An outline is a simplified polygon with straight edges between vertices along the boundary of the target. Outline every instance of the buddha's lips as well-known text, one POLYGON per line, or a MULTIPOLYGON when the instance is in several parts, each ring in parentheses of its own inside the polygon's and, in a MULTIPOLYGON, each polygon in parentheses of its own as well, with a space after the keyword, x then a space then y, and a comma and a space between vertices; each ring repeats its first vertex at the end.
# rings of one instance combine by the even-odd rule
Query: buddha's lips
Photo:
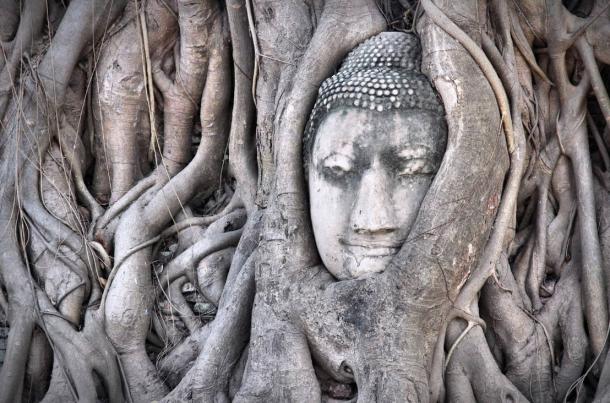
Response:
POLYGON ((390 248, 380 247, 376 248, 366 247, 351 245, 349 247, 350 251, 354 256, 367 257, 379 257, 392 256, 398 252, 398 248, 390 248))
POLYGON ((398 242, 389 240, 385 241, 370 241, 358 240, 360 241, 340 239, 340 243, 346 246, 350 253, 356 256, 371 257, 379 257, 395 255, 403 244, 403 241, 398 242))

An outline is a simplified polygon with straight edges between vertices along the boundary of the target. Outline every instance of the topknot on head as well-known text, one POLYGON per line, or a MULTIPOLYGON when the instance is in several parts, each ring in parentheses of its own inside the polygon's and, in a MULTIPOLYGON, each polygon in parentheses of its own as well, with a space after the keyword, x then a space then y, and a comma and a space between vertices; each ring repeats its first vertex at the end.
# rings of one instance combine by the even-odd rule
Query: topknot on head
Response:
POLYGON ((426 76, 421 73, 421 48, 416 35, 398 32, 383 32, 366 40, 349 53, 337 73, 323 82, 319 90, 318 98, 311 117, 316 117, 318 108, 329 110, 341 106, 353 106, 373 110, 406 109, 424 109, 443 114, 443 106, 426 76))
POLYGON ((443 104, 426 76, 421 71, 421 48, 418 38, 413 34, 397 32, 383 32, 366 40, 348 54, 337 73, 324 81, 319 89, 318 96, 305 131, 305 160, 306 162, 317 129, 326 116, 332 111, 342 107, 353 107, 378 112, 417 109, 439 114, 444 114, 443 104))
POLYGON ((350 52, 341 66, 341 70, 360 70, 384 67, 386 68, 420 72, 421 58, 421 49, 419 41, 415 35, 398 32, 384 32, 368 39, 350 52))

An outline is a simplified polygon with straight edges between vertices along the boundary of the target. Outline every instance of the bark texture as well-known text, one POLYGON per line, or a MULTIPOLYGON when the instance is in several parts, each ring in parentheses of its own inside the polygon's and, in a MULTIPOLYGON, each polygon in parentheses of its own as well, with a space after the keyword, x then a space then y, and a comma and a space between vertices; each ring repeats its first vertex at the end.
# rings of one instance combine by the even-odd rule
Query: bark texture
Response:
POLYGON ((0 0, 0 402, 27 401, 380 402, 609 401, 610 361, 607 356, 610 273, 610 98, 608 94, 610 4, 604 0, 397 0, 70 0, 0 0), (312 227, 303 160, 303 134, 322 83, 336 72, 347 54, 365 40, 383 31, 416 32, 423 48, 421 68, 442 98, 448 130, 447 149, 405 242, 382 273, 339 281, 326 269, 318 253, 312 227))

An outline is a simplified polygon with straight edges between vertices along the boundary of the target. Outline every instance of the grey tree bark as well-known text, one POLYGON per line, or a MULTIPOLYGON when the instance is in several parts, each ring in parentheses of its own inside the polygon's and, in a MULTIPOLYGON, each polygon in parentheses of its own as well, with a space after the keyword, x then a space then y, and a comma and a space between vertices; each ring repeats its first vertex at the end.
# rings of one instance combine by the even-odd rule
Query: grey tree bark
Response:
POLYGON ((605 0, 467 0, 459 2, 444 0, 133 0, 0 0, 0 401, 202 401, 206 402, 331 401, 377 402, 606 401, 610 398, 610 361, 607 357, 610 269, 610 176, 610 99, 608 95, 610 4, 605 0), (303 136, 321 84, 338 70, 349 51, 383 31, 416 32, 422 45, 422 69, 441 97, 448 129, 447 148, 408 237, 382 273, 339 281, 324 267, 313 232, 303 159, 303 136))

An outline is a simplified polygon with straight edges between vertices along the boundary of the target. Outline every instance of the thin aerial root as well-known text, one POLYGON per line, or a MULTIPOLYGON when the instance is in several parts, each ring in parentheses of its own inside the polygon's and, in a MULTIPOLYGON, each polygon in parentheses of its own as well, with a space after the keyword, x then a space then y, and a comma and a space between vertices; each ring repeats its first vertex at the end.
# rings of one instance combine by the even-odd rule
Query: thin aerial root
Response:
MULTIPOLYGON (((103 209, 90 192, 85 183, 83 176, 83 171, 79 160, 74 149, 76 147, 71 147, 67 144, 65 142, 64 136, 58 134, 57 138, 59 142, 62 153, 68 162, 73 176, 76 191, 82 202, 84 202, 91 214, 91 222, 96 222, 99 217, 103 214, 103 209)), ((80 140, 76 131, 74 134, 76 139, 80 140)))
POLYGON ((233 211, 233 208, 229 209, 225 208, 225 209, 217 214, 212 215, 208 216, 198 217, 191 217, 183 220, 171 226, 165 230, 160 234, 161 239, 163 239, 175 235, 180 232, 186 229, 194 226, 197 227, 202 227, 207 226, 213 223, 222 218, 233 211))
POLYGON ((599 151, 605 170, 608 171, 610 168, 610 156, 608 150, 604 141, 590 113, 587 113, 587 123, 599 151))
POLYGON ((98 242, 92 241, 91 240, 88 244, 91 249, 95 251, 98 255, 102 261, 103 264, 106 269, 111 269, 112 265, 111 259, 110 256, 103 246, 98 242))
MULTIPOLYGON (((430 402, 438 402, 443 390, 443 378, 444 370, 449 362, 449 357, 445 360, 445 345, 448 327, 453 320, 460 318, 466 321, 468 325, 472 324, 481 326, 485 331, 486 327, 485 322, 480 318, 471 314, 470 312, 454 307, 450 311, 442 326, 439 336, 436 341, 433 352, 432 360, 430 368, 430 377, 429 382, 430 402)), ((463 334, 465 336, 467 332, 463 334)), ((456 342, 454 346, 458 343, 456 342)))
POLYGON ((102 229, 109 225, 111 221, 124 211, 142 195, 149 189, 157 183, 157 177, 153 174, 143 179, 134 186, 106 210, 105 214, 101 217, 97 223, 93 223, 92 228, 102 229))
POLYGON ((155 148, 158 142, 157 123, 156 125, 155 110, 156 110, 154 92, 154 85, 148 33, 145 10, 141 9, 136 18, 138 27, 140 32, 141 47, 144 51, 142 55, 144 61, 143 65, 144 71, 147 103, 151 133, 150 137, 148 155, 148 160, 152 162, 155 152, 155 148))
POLYGON ((110 290, 113 280, 121 266, 127 259, 135 253, 155 244, 161 237, 157 236, 137 245, 128 250, 122 258, 116 262, 106 281, 104 290, 100 304, 100 308, 104 308, 108 292, 110 290))
MULTIPOLYGON (((522 28, 518 21, 518 17, 514 15, 514 11, 511 10, 510 20, 511 24, 511 36, 517 48, 531 69, 533 73, 537 75, 542 80, 547 84, 552 86, 553 84, 538 64, 535 58, 535 56, 531 48, 528 43, 522 28)), ((486 35, 483 31, 482 35, 486 35)))
POLYGON ((259 60, 261 55, 258 44, 258 41, 255 24, 253 16, 251 0, 245 0, 246 9, 247 13, 248 25, 250 31, 250 35, 252 39, 253 48, 254 52, 254 62, 252 84, 252 97, 255 108, 256 106, 256 88, 258 79, 259 69, 259 60))
POLYGON ((514 291, 510 289, 503 286, 499 278, 498 279, 498 274, 496 270, 495 269, 491 277, 498 288, 503 291, 512 294, 513 292, 514 291))
POLYGON ((478 325, 478 323, 472 322, 469 321, 466 328, 465 328, 450 348, 447 354, 447 356, 445 360, 444 370, 446 371, 453 354, 455 350, 458 346, 459 344, 464 338, 472 328, 478 325))
POLYGON ((520 307, 521 310, 531 319, 536 323, 540 325, 542 329, 550 352, 551 362, 554 365, 556 361, 554 355, 553 342, 547 329, 543 322, 542 322, 528 311, 520 307))
POLYGON ((576 43, 578 50, 590 79, 591 83, 593 89, 606 123, 606 125, 610 125, 610 98, 600 73, 600 71, 594 55, 592 47, 588 43, 585 37, 580 37, 576 43))
MULTIPOLYGON (((582 401, 577 397, 579 396, 584 383, 589 374, 596 366, 598 362, 602 355, 603 351, 595 355, 594 359, 584 373, 575 381, 572 384, 568 389, 566 393, 564 398, 564 402, 567 402, 567 399, 572 392, 576 391, 577 395, 576 401, 582 401)), ((608 339, 610 335, 610 324, 607 329, 604 341, 604 346, 606 346, 608 339)))

